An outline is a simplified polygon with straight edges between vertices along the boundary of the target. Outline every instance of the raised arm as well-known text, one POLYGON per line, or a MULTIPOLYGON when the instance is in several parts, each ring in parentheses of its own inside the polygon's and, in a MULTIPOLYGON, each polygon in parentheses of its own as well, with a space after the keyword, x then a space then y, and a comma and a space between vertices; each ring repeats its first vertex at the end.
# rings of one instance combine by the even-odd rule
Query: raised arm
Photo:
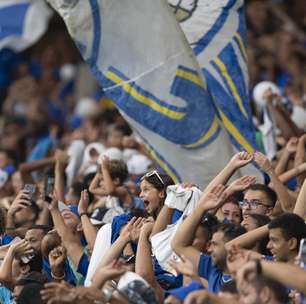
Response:
POLYGON ((103 267, 107 265, 112 261, 119 258, 122 253, 124 249, 131 241, 138 242, 139 234, 140 234, 140 230, 143 224, 143 218, 139 218, 133 217, 129 222, 121 231, 119 236, 115 242, 113 243, 111 247, 104 256, 101 262, 99 267, 103 267))
POLYGON ((0 282, 8 288, 12 290, 14 287, 16 282, 16 278, 13 275, 12 271, 12 267, 14 259, 17 255, 21 256, 23 254, 29 254, 33 253, 33 250, 28 242, 24 240, 22 240, 18 242, 13 244, 9 247, 8 251, 0 267, 0 282))
POLYGON ((56 150, 55 155, 55 182, 54 187, 57 197, 60 201, 65 202, 65 169, 68 163, 69 158, 68 154, 64 151, 60 150, 56 150))
POLYGON ((262 171, 269 175, 271 183, 273 184, 273 187, 275 191, 276 192, 283 211, 288 212, 292 212, 293 209, 295 205, 295 200, 289 193, 287 188, 283 184, 278 177, 275 172, 270 162, 267 157, 263 154, 257 151, 254 155, 254 159, 257 164, 258 164, 262 171))
MULTIPOLYGON (((302 164, 305 163, 306 159, 305 151, 306 139, 306 134, 304 134, 304 135, 300 137, 298 142, 296 156, 295 154, 294 166, 297 167, 302 164)), ((304 171, 304 173, 300 175, 297 177, 298 185, 301 186, 306 177, 306 173, 304 171)))
POLYGON ((52 202, 48 205, 49 210, 51 214, 54 225, 54 226, 62 240, 62 242, 67 251, 67 254, 76 268, 78 267, 81 258, 83 254, 83 248, 80 242, 80 241, 79 237, 72 232, 65 224, 61 214, 58 208, 58 203, 57 199, 53 198, 52 202))
POLYGON ((90 252, 93 250, 97 234, 97 231, 95 227, 91 222, 87 212, 88 212, 88 208, 89 200, 88 191, 84 189, 81 193, 81 196, 78 207, 78 212, 81 218, 81 221, 84 234, 86 240, 89 248, 90 252))
POLYGON ((235 154, 230 161, 224 168, 209 184, 204 190, 204 192, 210 192, 211 189, 218 185, 226 185, 226 184, 235 172, 240 168, 247 165, 249 163, 253 160, 253 156, 250 154, 246 152, 240 152, 236 154, 235 154))
POLYGON ((306 271, 298 266, 287 263, 277 262, 271 262, 262 260, 259 262, 251 261, 244 265, 238 272, 237 278, 238 284, 244 280, 249 280, 256 277, 258 275, 262 275, 269 278, 274 280, 292 289, 296 289, 300 292, 306 293, 306 271))
POLYGON ((281 153, 280 158, 275 168, 275 172, 278 176, 284 172, 286 171, 288 163, 292 155, 296 153, 298 139, 299 138, 295 137, 290 138, 290 139, 281 153))
POLYGON ((55 162, 55 158, 53 156, 51 157, 47 157, 39 160, 28 162, 23 163, 19 165, 19 170, 21 174, 23 182, 26 183, 33 183, 33 179, 31 175, 31 172, 43 169, 44 168, 50 166, 54 166, 55 162))
POLYGON ((172 216, 174 212, 175 209, 169 207, 165 205, 164 204, 160 212, 159 213, 154 225, 151 236, 152 236, 166 229, 167 225, 171 224, 172 216))
POLYGON ((157 294, 159 299, 159 303, 163 303, 164 293, 162 289, 158 283, 155 276, 152 259, 152 252, 150 243, 149 238, 152 232, 153 227, 153 223, 145 223, 142 228, 139 239, 136 257, 135 272, 146 280, 155 290, 157 294))
POLYGON ((304 219, 306 220, 306 179, 305 179, 302 186, 299 194, 297 200, 293 213, 294 213, 300 216, 304 219))
POLYGON ((171 243, 172 249, 180 256, 182 255, 192 262, 195 267, 197 267, 199 263, 201 253, 195 248, 192 245, 197 228, 200 223, 202 219, 204 214, 212 210, 219 208, 223 202, 226 195, 225 192, 225 188, 223 185, 219 185, 210 190, 208 193, 204 193, 199 202, 197 207, 180 225, 171 243))
POLYGON ((243 234, 232 240, 226 243, 226 248, 229 249, 234 245, 242 248, 249 249, 253 247, 256 243, 256 242, 260 240, 264 237, 268 235, 269 230, 268 229, 268 225, 265 225, 260 227, 243 234))
POLYGON ((291 169, 278 176, 279 180, 284 184, 290 180, 291 179, 295 177, 297 177, 301 175, 304 175, 306 171, 306 163, 303 163, 299 165, 298 166, 291 169))

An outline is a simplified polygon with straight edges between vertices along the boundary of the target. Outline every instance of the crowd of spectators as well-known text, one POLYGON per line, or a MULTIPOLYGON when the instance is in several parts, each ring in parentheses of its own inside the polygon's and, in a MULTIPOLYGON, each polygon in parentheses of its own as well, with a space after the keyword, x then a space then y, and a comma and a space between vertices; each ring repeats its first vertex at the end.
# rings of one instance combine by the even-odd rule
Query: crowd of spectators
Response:
POLYGON ((0 50, 0 275, 0 304, 124 303, 145 304, 164 303, 269 304, 306 303, 306 147, 306 7, 303 1, 249 0, 246 4, 246 15, 248 24, 250 91, 254 122, 257 132, 258 151, 251 154, 244 151, 236 153, 204 190, 190 181, 177 185, 160 169, 133 133, 124 119, 105 96, 83 63, 57 15, 52 19, 49 30, 39 43, 19 55, 8 49, 0 50), (264 177, 264 183, 260 183, 252 176, 233 177, 240 168, 256 164, 264 177))

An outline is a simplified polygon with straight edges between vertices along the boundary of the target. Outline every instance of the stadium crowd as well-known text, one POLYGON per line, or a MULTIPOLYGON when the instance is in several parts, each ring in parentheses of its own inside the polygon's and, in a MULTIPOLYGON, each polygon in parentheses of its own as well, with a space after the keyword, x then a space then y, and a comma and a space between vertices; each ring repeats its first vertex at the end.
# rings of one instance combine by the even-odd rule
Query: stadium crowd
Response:
POLYGON ((40 42, 23 53, 17 54, 7 48, 0 51, 0 99, 1 103, 0 134, 0 303, 6 304, 119 303, 149 304, 160 303, 214 303, 267 304, 306 303, 306 133, 306 8, 302 1, 251 0, 247 2, 246 14, 248 23, 250 83, 254 120, 257 132, 258 151, 251 154, 244 151, 236 153, 205 189, 199 189, 191 180, 177 186, 157 165, 133 133, 123 118, 101 91, 81 60, 57 16, 51 21, 50 30, 40 42), (265 177, 262 184, 252 176, 237 177, 236 173, 241 167, 256 165, 265 177))

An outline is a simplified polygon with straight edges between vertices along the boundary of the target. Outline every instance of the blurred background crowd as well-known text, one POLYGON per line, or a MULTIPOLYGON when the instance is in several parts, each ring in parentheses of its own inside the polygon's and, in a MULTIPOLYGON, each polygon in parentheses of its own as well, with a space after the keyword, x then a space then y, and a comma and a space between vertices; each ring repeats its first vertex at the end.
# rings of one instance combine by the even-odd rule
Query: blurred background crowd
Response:
POLYGON ((80 57, 59 16, 53 15, 47 32, 38 43, 20 54, 6 48, 0 51, 0 246, 0 303, 135 303, 290 303, 305 303, 303 294, 306 290, 306 271, 295 264, 303 265, 306 254, 306 243, 300 241, 306 237, 306 37, 306 4, 300 0, 271 0, 267 1, 249 0, 245 2, 248 27, 248 54, 251 102, 259 152, 251 155, 245 152, 237 153, 202 193, 190 180, 183 185, 173 185, 171 178, 163 173, 134 134, 124 119, 99 87, 80 57), (265 185, 257 183, 252 176, 244 176, 227 184, 234 171, 255 161, 265 177, 265 185), (191 192, 198 200, 190 211, 188 196, 191 192), (176 253, 176 259, 169 264, 166 257, 170 251, 176 253))

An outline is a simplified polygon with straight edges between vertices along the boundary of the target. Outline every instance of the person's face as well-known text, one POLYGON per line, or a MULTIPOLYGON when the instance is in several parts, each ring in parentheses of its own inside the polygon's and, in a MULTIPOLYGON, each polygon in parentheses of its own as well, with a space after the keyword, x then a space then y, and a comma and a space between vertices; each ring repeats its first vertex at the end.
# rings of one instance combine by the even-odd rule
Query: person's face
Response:
POLYGON ((141 192, 139 196, 140 198, 143 202, 146 210, 149 215, 156 215, 161 206, 164 196, 164 195, 163 191, 160 191, 155 188, 152 184, 145 180, 143 180, 140 185, 141 192))
POLYGON ((15 225, 18 227, 29 227, 33 225, 35 221, 36 216, 32 209, 28 207, 26 208, 21 209, 15 213, 14 218, 15 225))
POLYGON ((194 240, 192 244, 192 246, 201 252, 205 252, 207 248, 208 241, 209 241, 208 237, 208 233, 207 232, 203 227, 199 226, 196 231, 194 240))
POLYGON ((44 236, 44 231, 41 229, 31 229, 26 232, 25 239, 26 240, 28 241, 32 249, 33 249, 37 252, 41 252, 41 243, 44 236))
POLYGON ((221 209, 224 218, 225 218, 235 225, 239 225, 241 221, 241 211, 239 206, 233 203, 229 202, 223 205, 221 209))
POLYGON ((20 171, 16 171, 12 176, 12 185, 14 189, 15 193, 17 193, 23 189, 24 185, 21 175, 20 171))
POLYGON ((251 216, 246 215, 241 223, 242 226, 248 231, 254 230, 254 229, 258 228, 258 225, 256 220, 251 216))
POLYGON ((246 281, 243 285, 243 288, 241 288, 242 286, 238 288, 240 297, 239 298, 239 304, 261 304, 260 300, 259 295, 255 287, 251 284, 247 282, 246 281))
POLYGON ((270 216, 272 212, 273 208, 267 196, 263 191, 257 190, 248 190, 245 194, 243 199, 249 202, 254 202, 254 204, 245 204, 242 208, 243 217, 244 216, 250 214, 258 214, 270 216))
POLYGON ((224 238, 224 233, 219 231, 215 233, 214 233, 211 240, 210 244, 208 248, 208 253, 211 255, 214 265, 218 266, 221 269, 223 269, 225 264, 226 264, 226 252, 224 238))
POLYGON ((117 130, 110 130, 108 135, 107 138, 107 145, 110 147, 115 147, 120 149, 122 148, 123 134, 121 131, 117 130))
POLYGON ((290 250, 288 242, 284 237, 281 229, 279 228, 269 229, 269 241, 267 247, 271 252, 275 261, 287 262, 290 254, 290 250))

